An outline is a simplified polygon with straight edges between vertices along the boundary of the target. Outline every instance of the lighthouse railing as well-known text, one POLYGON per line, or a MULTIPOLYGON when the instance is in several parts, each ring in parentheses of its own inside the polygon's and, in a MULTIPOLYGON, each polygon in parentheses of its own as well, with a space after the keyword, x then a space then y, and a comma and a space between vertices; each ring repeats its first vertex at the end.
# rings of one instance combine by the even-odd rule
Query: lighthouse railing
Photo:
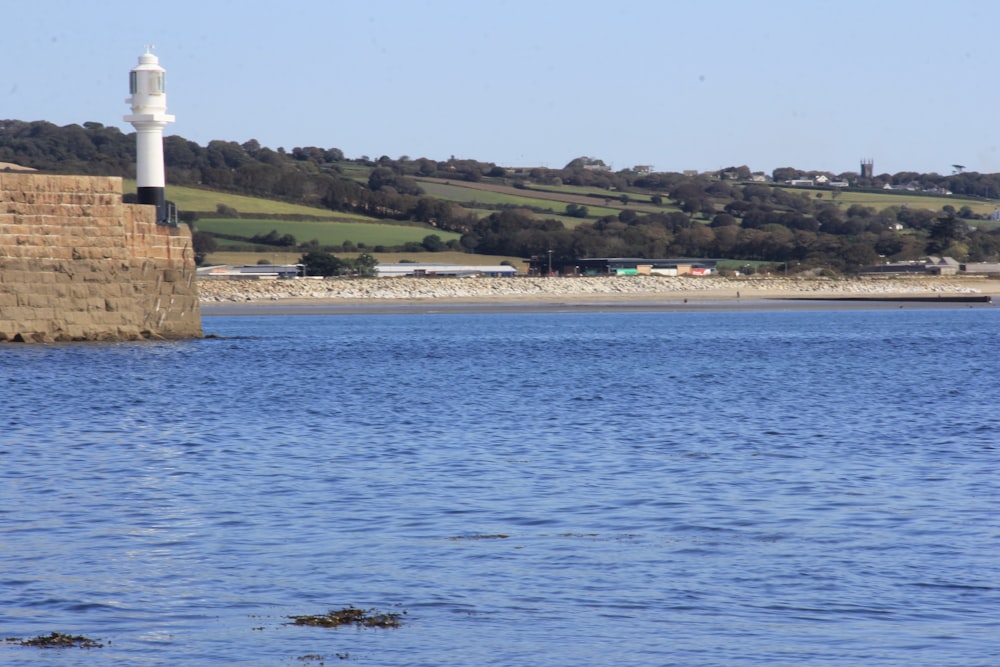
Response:
POLYGON ((165 219, 162 224, 169 226, 177 227, 179 223, 179 219, 178 210, 174 202, 166 201, 165 204, 165 212, 166 214, 165 219))

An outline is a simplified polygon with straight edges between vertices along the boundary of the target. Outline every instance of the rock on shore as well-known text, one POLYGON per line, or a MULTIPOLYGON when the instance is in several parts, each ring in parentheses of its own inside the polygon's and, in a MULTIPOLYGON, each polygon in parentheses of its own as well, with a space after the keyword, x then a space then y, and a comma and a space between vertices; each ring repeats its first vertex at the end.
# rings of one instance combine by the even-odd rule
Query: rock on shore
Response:
POLYGON ((832 280, 828 279, 764 278, 731 279, 716 277, 618 276, 557 278, 529 277, 505 278, 476 277, 464 278, 355 278, 267 280, 200 280, 198 286, 202 303, 215 303, 294 299, 342 299, 346 300, 441 299, 488 300, 496 298, 563 298, 629 295, 662 298, 693 296, 704 298, 735 298, 738 292, 742 298, 761 298, 769 296, 825 296, 907 294, 968 294, 983 291, 962 281, 941 278, 869 279, 832 280))

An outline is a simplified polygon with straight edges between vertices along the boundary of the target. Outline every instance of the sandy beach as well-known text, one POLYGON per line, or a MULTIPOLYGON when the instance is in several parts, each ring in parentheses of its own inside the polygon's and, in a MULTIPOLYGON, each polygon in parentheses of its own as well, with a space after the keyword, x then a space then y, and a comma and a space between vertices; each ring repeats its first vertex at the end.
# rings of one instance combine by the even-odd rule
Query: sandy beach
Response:
POLYGON ((808 279, 777 277, 730 278, 702 277, 623 276, 619 277, 420 278, 253 280, 205 280, 198 282, 203 314, 258 314, 410 312, 522 312, 536 310, 727 310, 737 308, 781 309, 802 308, 858 308, 915 306, 928 307, 993 307, 992 303, 955 303, 946 300, 952 296, 989 296, 1000 302, 1000 280, 963 277, 808 279), (930 297, 933 301, 913 301, 930 297))

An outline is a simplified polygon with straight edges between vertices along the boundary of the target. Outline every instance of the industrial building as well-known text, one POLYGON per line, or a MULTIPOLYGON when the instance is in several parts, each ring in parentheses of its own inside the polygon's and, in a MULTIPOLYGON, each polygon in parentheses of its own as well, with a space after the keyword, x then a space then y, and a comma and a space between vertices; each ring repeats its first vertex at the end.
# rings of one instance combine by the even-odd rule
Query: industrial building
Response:
POLYGON ((468 265, 433 263, 379 263, 375 268, 377 277, 465 277, 474 276, 507 277, 517 275, 516 267, 505 265, 468 265))
MULTIPOLYGON (((591 258, 589 259, 576 259, 575 264, 576 273, 582 275, 662 275, 667 276, 690 275, 710 275, 716 272, 717 260, 711 259, 679 258, 660 259, 642 258, 591 258)), ((564 274, 568 267, 563 267, 564 274)))
POLYGON ((290 264, 286 265, 274 264, 243 265, 241 266, 217 265, 197 268, 197 276, 200 280, 204 278, 215 279, 265 279, 296 278, 304 275, 304 268, 302 264, 290 264))

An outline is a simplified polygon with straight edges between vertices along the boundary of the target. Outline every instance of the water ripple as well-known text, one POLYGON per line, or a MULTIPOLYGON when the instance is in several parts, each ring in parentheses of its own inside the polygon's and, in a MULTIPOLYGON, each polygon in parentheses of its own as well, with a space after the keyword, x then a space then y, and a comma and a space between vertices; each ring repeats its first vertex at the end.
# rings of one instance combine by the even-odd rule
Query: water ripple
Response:
MULTIPOLYGON (((1000 389, 992 310, 670 313, 207 318, 206 326, 228 339, 175 343, 6 347, 0 350, 0 385, 6 389, 0 425, 0 621, 7 637, 72 632, 112 641, 104 649, 61 654, 61 664, 293 664, 302 655, 345 656, 370 664, 875 665, 975 665, 995 651, 1000 603, 1000 508, 993 436, 1000 428, 992 401, 1000 389), (403 627, 389 632, 323 632, 284 625, 287 617, 349 606, 409 611, 403 627)), ((47 660, 22 648, 0 645, 0 662, 47 660)))

